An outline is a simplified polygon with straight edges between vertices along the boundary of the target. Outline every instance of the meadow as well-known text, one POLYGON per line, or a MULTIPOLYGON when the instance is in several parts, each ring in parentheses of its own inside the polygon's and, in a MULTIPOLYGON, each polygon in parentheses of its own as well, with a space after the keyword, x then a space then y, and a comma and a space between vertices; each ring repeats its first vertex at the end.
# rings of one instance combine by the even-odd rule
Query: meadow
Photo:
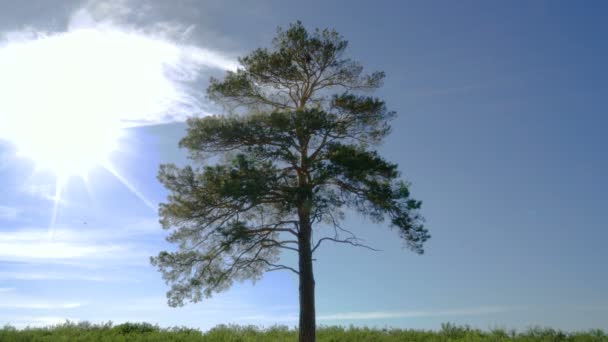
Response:
MULTIPOLYGON (((68 322, 62 324, 43 328, 31 328, 17 329, 8 325, 0 329, 0 342, 57 341, 159 341, 245 342, 254 341, 297 341, 297 332, 285 326, 279 326, 263 329, 251 326, 220 325, 206 332, 184 327, 162 328, 146 323, 127 323, 116 325, 111 323, 93 324, 86 322, 68 322)), ((481 342, 490 341, 494 342, 505 341, 530 342, 536 341, 551 342, 567 341, 578 342, 608 342, 608 335, 600 330, 569 333, 547 328, 532 328, 522 332, 499 330, 485 331, 464 326, 458 326, 448 323, 442 325, 441 329, 437 331, 391 329, 375 329, 351 327, 319 327, 316 340, 329 342, 348 341, 424 341, 435 342, 462 341, 481 342)))

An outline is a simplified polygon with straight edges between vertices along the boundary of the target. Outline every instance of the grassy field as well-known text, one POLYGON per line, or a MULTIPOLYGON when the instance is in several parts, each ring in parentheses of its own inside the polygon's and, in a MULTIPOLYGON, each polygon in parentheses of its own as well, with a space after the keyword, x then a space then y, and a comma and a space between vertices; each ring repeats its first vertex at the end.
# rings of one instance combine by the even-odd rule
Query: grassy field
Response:
MULTIPOLYGON (((44 328, 36 328, 16 329, 10 326, 0 329, 0 342, 24 341, 169 341, 225 341, 232 342, 265 341, 296 341, 297 332, 286 327, 276 327, 265 329, 259 329, 255 327, 227 326, 218 326, 204 333, 196 329, 182 328, 163 329, 146 323, 127 323, 113 326, 111 323, 96 325, 85 322, 75 323, 67 322, 60 325, 44 328)), ((553 342, 562 341, 585 342, 608 342, 608 334, 599 330, 585 332, 569 333, 548 329, 530 329, 524 332, 506 331, 502 330, 484 331, 445 323, 440 331, 436 331, 327 327, 323 327, 318 330, 318 341, 460 341, 521 341, 540 341, 553 342)))

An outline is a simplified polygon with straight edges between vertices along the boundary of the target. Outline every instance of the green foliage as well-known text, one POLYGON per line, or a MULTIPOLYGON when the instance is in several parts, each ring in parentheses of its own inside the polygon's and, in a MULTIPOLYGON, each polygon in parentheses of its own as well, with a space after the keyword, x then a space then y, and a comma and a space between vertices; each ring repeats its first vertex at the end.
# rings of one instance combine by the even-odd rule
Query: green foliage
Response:
POLYGON ((122 334, 131 334, 135 333, 138 334, 142 334, 154 332, 159 330, 158 326, 154 326, 148 323, 130 323, 128 322, 115 326, 114 329, 115 330, 122 334))
POLYGON ((364 75, 362 66, 357 62, 343 56, 349 43, 334 30, 327 29, 310 32, 309 33, 299 21, 290 26, 288 30, 279 29, 273 43, 273 49, 260 48, 255 50, 249 55, 239 59, 242 67, 235 72, 228 72, 222 82, 212 77, 208 91, 209 98, 232 107, 244 107, 254 112, 267 112, 275 110, 283 110, 304 109, 308 102, 318 107, 327 101, 327 95, 320 90, 340 87, 347 90, 365 90, 374 89, 380 86, 384 77, 383 71, 364 75))
MULTIPOLYGON (((252 326, 220 325, 204 333, 196 329, 182 328, 171 328, 165 329, 146 323, 126 323, 114 326, 110 323, 98 325, 82 322, 78 323, 66 322, 67 323, 45 328, 27 328, 20 330, 7 326, 0 329, 0 342, 22 342, 71 341, 84 342, 93 341, 97 342, 110 341, 159 341, 208 342, 280 342, 297 340, 297 331, 283 326, 278 326, 262 329, 252 326)), ((608 335, 600 330, 570 333, 549 329, 533 328, 523 332, 508 332, 501 330, 483 331, 465 326, 457 326, 450 324, 443 324, 442 329, 436 332, 418 330, 329 327, 322 327, 317 330, 317 340, 329 342, 357 342, 361 341, 380 342, 402 341, 421 342, 455 342, 459 341, 480 342, 608 342, 608 335)))
POLYGON ((402 180, 397 165, 384 159, 375 148, 390 131, 390 122, 396 114, 386 109, 385 102, 362 92, 378 89, 384 77, 382 72, 364 73, 360 64, 344 56, 348 42, 333 29, 307 31, 299 21, 284 30, 279 29, 271 49, 261 48, 240 59, 241 68, 234 72, 228 72, 223 80, 211 79, 207 95, 227 110, 224 114, 189 119, 186 135, 178 145, 189 150, 193 166, 162 165, 157 179, 170 191, 166 203, 161 203, 159 212, 163 227, 171 231, 167 241, 177 244, 177 250, 161 253, 151 260, 171 287, 167 295, 172 307, 198 301, 230 287, 234 281, 257 280, 266 271, 289 270, 299 275, 300 283, 302 340, 315 340, 313 255, 322 243, 333 242, 368 248, 351 232, 340 225, 347 210, 360 213, 376 222, 388 221, 410 249, 423 254, 423 244, 430 236, 419 213, 421 202, 411 197, 408 183, 402 180), (299 259, 298 269, 278 263, 281 251, 296 251, 299 259))

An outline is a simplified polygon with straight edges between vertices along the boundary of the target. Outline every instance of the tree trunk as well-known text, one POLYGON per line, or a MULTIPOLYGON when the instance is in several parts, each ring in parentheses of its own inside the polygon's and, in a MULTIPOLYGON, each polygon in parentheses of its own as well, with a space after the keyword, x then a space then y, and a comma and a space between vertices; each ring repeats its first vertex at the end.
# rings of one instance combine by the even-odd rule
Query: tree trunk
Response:
POLYGON ((312 229, 308 215, 300 215, 300 230, 298 238, 299 246, 299 301, 300 305, 299 324, 299 342, 314 342, 316 339, 316 324, 315 301, 315 284, 313 272, 313 266, 311 244, 311 237, 312 229))

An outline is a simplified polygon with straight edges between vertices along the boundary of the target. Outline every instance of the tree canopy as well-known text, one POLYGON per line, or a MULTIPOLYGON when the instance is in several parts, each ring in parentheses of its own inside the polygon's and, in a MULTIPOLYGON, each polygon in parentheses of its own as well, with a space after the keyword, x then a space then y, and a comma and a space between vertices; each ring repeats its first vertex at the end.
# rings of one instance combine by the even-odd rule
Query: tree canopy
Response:
POLYGON ((183 305, 185 301, 195 302, 227 288, 235 281, 259 279, 265 271, 288 270, 299 275, 300 281, 300 340, 314 341, 314 279, 312 270, 313 254, 326 241, 370 248, 340 222, 349 211, 359 212, 377 222, 388 221, 412 251, 423 254, 423 244, 429 237, 420 214, 421 202, 411 197, 408 183, 401 179, 397 164, 386 160, 374 149, 390 131, 390 121, 396 114, 387 109, 384 101, 366 94, 382 85, 383 72, 364 73, 360 64, 344 56, 348 42, 333 29, 307 31, 299 21, 285 30, 279 30, 271 49, 259 48, 239 60, 241 67, 235 72, 228 71, 223 80, 211 79, 207 92, 210 99, 223 106, 224 114, 188 119, 186 136, 178 144, 189 151, 193 165, 180 168, 174 165, 161 165, 158 179, 169 191, 167 202, 162 204, 159 211, 163 227, 171 231, 167 241, 177 244, 177 250, 162 253, 151 259, 171 287, 168 293, 169 305, 183 305), (298 252, 298 267, 279 263, 282 250, 298 252))

